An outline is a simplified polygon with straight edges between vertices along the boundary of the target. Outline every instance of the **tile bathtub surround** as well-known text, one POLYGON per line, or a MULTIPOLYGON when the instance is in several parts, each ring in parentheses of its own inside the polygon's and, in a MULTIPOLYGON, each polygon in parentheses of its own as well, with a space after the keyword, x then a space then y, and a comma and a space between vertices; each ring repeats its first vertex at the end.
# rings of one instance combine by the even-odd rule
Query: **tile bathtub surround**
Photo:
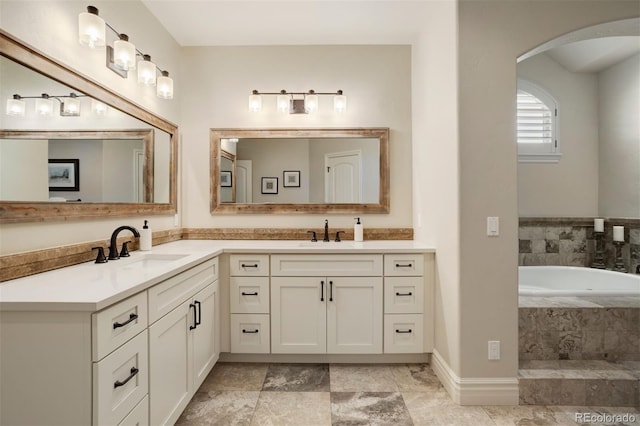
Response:
MULTIPOLYGON (((595 253, 596 242, 593 232, 593 219, 577 218, 520 218, 519 225, 519 265, 524 266, 530 266, 551 265, 588 267, 592 264, 595 253)), ((640 219, 605 219, 604 249, 605 263, 608 269, 612 269, 615 259, 615 247, 613 243, 613 225, 621 225, 625 227, 625 245, 622 250, 622 255, 625 266, 630 273, 634 273, 636 268, 640 263, 640 219)))
POLYGON ((570 407, 548 406, 460 406, 453 402, 427 364, 364 365, 326 364, 293 364, 217 363, 178 421, 177 425, 306 425, 454 425, 458 426, 477 425, 576 425, 575 413, 630 414, 636 417, 636 424, 640 424, 640 410, 636 408, 575 406, 570 407), (359 390, 345 391, 335 389, 354 388, 360 386, 359 390), (374 377, 365 380, 366 374, 374 377))
POLYGON ((640 307, 585 307, 519 307, 519 360, 591 360, 640 361, 640 307))

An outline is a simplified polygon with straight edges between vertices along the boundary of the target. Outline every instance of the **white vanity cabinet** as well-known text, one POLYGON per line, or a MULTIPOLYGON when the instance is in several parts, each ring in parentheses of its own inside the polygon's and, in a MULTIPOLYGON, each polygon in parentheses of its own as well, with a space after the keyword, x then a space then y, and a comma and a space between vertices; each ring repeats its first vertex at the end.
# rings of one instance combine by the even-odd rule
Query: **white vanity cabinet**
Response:
POLYGON ((231 353, 270 353, 270 325, 269 255, 265 254, 236 254, 230 256, 230 295, 231 353))
POLYGON ((382 353, 383 296, 382 275, 382 256, 353 254, 328 255, 271 255, 271 353, 330 354, 371 354, 382 353))
POLYGON ((203 262, 99 311, 74 311, 74 304, 53 305, 48 310, 10 309, 0 311, 0 425, 148 425, 173 424, 218 359, 218 258, 203 262))
MULTIPOLYGON (((430 316, 425 322, 425 281, 424 277, 425 263, 424 254, 384 254, 384 353, 416 353, 425 352, 425 332, 433 325, 430 316)), ((429 301, 433 298, 429 297, 429 301)))
POLYGON ((218 266, 217 259, 206 262, 149 289, 149 355, 150 373, 149 384, 150 424, 155 425, 174 424, 218 358, 218 349, 216 345, 216 326, 218 286, 218 266))

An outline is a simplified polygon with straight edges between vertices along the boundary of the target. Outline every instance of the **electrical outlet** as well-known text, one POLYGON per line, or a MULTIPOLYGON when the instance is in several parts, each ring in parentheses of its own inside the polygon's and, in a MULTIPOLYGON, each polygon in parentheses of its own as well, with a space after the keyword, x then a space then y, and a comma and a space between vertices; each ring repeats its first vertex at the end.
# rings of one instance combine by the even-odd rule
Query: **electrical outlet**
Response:
POLYGON ((499 360, 500 358, 500 341, 488 341, 488 359, 491 360, 499 360))

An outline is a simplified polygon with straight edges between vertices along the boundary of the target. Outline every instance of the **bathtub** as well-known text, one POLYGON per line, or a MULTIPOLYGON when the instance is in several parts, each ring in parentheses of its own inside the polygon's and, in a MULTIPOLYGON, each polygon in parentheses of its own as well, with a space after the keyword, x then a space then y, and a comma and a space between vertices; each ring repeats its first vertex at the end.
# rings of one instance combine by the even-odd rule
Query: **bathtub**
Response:
POLYGON ((519 266, 519 296, 640 296, 640 275, 624 273, 581 267, 551 266, 519 266))

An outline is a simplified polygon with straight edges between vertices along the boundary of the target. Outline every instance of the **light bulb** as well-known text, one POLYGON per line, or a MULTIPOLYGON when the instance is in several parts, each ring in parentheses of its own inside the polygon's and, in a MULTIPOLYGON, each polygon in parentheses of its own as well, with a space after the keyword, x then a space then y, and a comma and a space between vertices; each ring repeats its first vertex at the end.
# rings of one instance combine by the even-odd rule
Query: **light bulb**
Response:
POLYGON ((253 90, 252 94, 249 97, 249 110, 252 112, 260 112, 262 107, 262 99, 261 95, 259 95, 257 90, 253 90))
POLYGON ((162 76, 158 77, 157 82, 157 96, 164 99, 173 99, 173 80, 169 77, 169 73, 166 71, 162 71, 162 76))
POLYGON ((19 95, 15 94, 13 97, 8 99, 6 105, 6 114, 13 116, 25 116, 25 109, 26 105, 19 95))

